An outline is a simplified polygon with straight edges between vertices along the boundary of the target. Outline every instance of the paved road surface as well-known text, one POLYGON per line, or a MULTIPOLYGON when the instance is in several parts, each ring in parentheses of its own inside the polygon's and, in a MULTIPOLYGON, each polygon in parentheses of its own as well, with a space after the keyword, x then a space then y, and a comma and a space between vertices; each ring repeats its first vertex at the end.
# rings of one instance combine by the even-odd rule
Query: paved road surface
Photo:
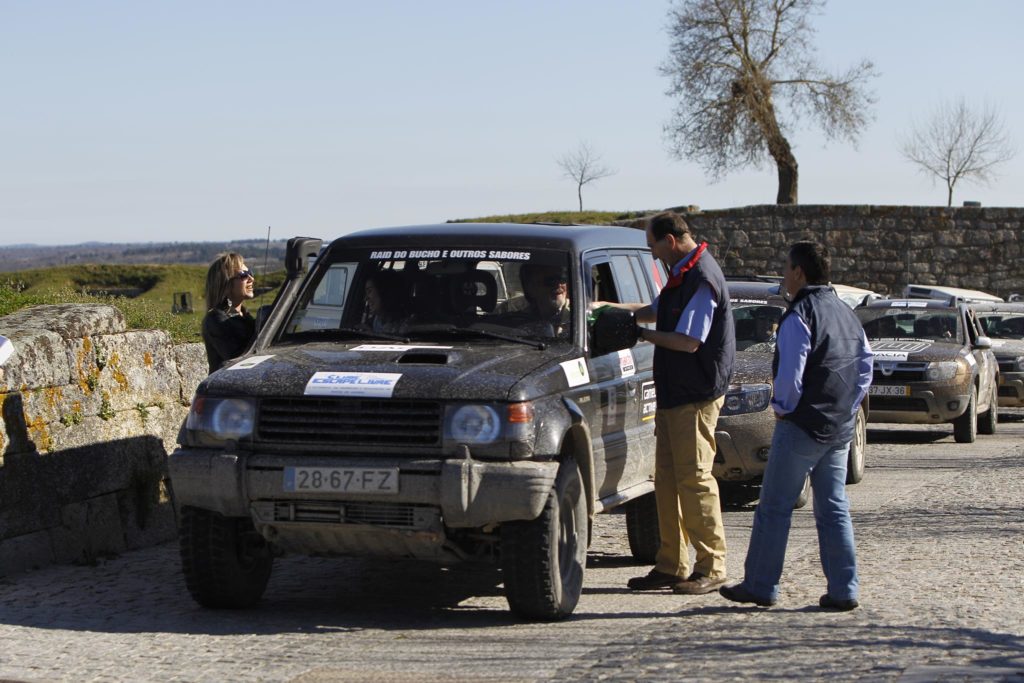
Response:
MULTIPOLYGON (((50 568, 0 580, 0 681, 413 681, 652 680, 819 679, 917 682, 947 680, 1024 681, 1024 411, 1006 411, 997 434, 970 445, 954 444, 949 428, 880 428, 869 432, 868 468, 864 482, 851 488, 862 585, 862 609, 849 613, 824 613, 816 605, 824 589, 810 509, 796 512, 779 606, 768 610, 734 605, 715 595, 695 597, 632 593, 624 588, 627 578, 647 570, 630 562, 622 515, 600 516, 589 558, 584 594, 573 618, 556 624, 519 623, 507 613, 498 573, 369 560, 288 558, 278 562, 264 601, 254 610, 218 613, 197 608, 183 588, 175 545, 166 545, 109 559, 96 566, 50 568)), ((752 518, 751 506, 726 511, 729 572, 739 579, 752 518)))

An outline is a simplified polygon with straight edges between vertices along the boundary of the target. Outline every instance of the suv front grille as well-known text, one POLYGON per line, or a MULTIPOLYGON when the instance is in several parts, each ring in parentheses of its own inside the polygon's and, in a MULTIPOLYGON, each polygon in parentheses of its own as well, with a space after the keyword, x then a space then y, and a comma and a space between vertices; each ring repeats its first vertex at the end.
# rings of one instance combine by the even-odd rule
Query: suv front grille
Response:
POLYGON ((876 361, 874 367, 874 379, 880 382, 897 382, 926 381, 925 372, 927 367, 927 363, 921 362, 896 362, 876 361), (889 374, 885 374, 884 369, 889 371, 889 374))
POLYGON ((909 397, 901 397, 879 396, 875 395, 870 397, 870 410, 877 411, 928 412, 928 405, 925 399, 909 397))
POLYGON ((276 522, 287 522, 333 524, 353 524, 412 529, 428 527, 438 516, 436 509, 426 506, 404 503, 349 502, 343 503, 324 501, 277 501, 272 504, 272 519, 276 522))
POLYGON ((1017 370, 1017 366, 1016 359, 1005 359, 1007 360, 1000 359, 998 363, 999 370, 1002 372, 1013 372, 1017 370))
POLYGON ((363 399, 305 398, 267 398, 260 401, 257 433, 259 440, 270 442, 339 444, 359 446, 440 446, 441 438, 442 408, 438 402, 363 399))

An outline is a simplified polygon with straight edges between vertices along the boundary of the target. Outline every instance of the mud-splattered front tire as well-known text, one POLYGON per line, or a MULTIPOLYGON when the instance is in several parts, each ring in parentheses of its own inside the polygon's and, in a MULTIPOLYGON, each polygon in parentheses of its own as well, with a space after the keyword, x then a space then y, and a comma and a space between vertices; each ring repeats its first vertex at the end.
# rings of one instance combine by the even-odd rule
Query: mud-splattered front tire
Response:
POLYGON ((252 606, 260 600, 270 577, 273 559, 269 546, 255 530, 250 519, 225 517, 212 511, 184 506, 181 511, 179 538, 182 567, 188 591, 199 604, 211 608, 243 608, 252 606))

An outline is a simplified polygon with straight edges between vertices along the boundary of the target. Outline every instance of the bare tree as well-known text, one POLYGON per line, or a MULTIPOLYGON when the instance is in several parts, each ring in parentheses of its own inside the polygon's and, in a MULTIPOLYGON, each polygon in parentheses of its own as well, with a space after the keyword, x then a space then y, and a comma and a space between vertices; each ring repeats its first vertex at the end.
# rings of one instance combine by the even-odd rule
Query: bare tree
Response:
POLYGON ((1007 133, 1001 117, 993 107, 985 105, 979 110, 970 109, 964 98, 955 101, 942 103, 933 112, 926 124, 916 126, 902 140, 900 151, 904 158, 920 167, 921 171, 944 182, 947 188, 947 206, 952 206, 954 188, 959 181, 987 184, 994 180, 996 166, 1013 158, 1016 152, 1007 133))
POLYGON ((583 212, 582 191, 583 186, 589 183, 615 174, 617 172, 603 165, 601 159, 586 142, 581 141, 575 150, 569 152, 557 160, 558 165, 563 171, 565 176, 576 183, 579 203, 579 210, 583 212))
POLYGON ((759 167, 770 157, 778 168, 777 204, 796 204, 798 193, 798 166, 788 138, 789 130, 783 115, 795 122, 807 114, 817 122, 830 139, 845 139, 855 143, 860 130, 867 124, 873 97, 865 88, 875 73, 872 63, 866 60, 842 73, 831 76, 816 64, 809 16, 824 5, 824 0, 683 0, 670 13, 670 55, 660 71, 672 81, 667 94, 678 99, 673 116, 664 130, 674 157, 699 159, 716 181, 729 171, 748 165, 759 167))

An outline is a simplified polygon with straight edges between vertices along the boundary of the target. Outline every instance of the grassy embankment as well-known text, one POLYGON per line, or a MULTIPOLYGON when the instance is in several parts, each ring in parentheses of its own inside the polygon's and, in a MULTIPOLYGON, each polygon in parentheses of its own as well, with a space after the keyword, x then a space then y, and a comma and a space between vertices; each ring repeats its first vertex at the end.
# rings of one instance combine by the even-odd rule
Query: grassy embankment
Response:
MULTIPOLYGON (((200 341, 200 322, 206 309, 203 291, 207 266, 200 265, 80 265, 27 270, 0 274, 0 316, 32 305, 66 303, 93 303, 110 304, 121 310, 130 329, 166 329, 176 342, 200 341), (191 292, 194 313, 172 314, 174 295, 182 292, 191 292)), ((279 286, 283 279, 283 271, 259 277, 257 287, 279 286)), ((251 308, 255 309, 262 303, 271 303, 273 296, 273 292, 255 299, 251 308)))

